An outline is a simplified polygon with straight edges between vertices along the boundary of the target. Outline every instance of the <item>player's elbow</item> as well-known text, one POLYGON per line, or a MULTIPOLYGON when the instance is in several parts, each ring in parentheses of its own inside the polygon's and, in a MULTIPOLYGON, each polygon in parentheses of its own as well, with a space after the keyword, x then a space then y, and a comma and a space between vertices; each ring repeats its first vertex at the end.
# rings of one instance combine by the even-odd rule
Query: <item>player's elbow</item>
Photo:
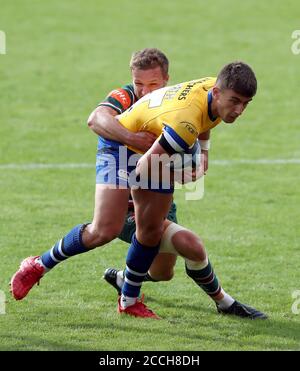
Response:
POLYGON ((92 112, 88 118, 87 120, 87 124, 90 129, 93 129, 95 126, 96 117, 95 112, 92 112))
POLYGON ((87 124, 88 126, 95 134, 100 135, 104 135, 105 132, 102 129, 101 125, 99 121, 98 113, 96 112, 92 112, 92 113, 89 117, 87 121, 87 124))

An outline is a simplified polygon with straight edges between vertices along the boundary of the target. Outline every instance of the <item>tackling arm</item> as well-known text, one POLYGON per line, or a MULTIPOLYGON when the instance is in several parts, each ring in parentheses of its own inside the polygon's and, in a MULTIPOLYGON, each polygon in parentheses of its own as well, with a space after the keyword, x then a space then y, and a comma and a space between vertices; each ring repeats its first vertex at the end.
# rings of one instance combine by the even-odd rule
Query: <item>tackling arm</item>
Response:
POLYGON ((130 136, 133 134, 123 127, 115 117, 118 114, 115 110, 109 107, 103 107, 99 106, 91 114, 88 119, 87 123, 91 130, 97 134, 108 139, 119 141, 126 144, 130 141, 130 136))
POLYGON ((101 136, 107 139, 114 140, 141 150, 143 152, 147 151, 152 145, 156 138, 152 133, 146 132, 142 132, 134 133, 128 130, 120 124, 116 117, 117 113, 115 110, 109 107, 100 106, 95 109, 91 114, 88 119, 87 124, 96 134, 101 136))

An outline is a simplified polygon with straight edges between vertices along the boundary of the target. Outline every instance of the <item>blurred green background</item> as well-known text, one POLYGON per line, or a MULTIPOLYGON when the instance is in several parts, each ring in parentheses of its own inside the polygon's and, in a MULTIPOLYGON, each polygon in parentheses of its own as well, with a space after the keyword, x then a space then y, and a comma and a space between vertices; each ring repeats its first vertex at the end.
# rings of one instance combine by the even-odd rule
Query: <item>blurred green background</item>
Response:
POLYGON ((0 350, 210 350, 299 349, 299 315, 291 313, 292 293, 299 288, 299 174, 299 108, 300 56, 292 53, 292 31, 300 29, 298 1, 218 0, 209 3, 205 1, 153 0, 107 2, 102 0, 68 1, 0 1, 0 29, 6 33, 6 55, 0 55, 0 200, 2 212, 0 216, 0 288, 7 295, 6 314, 0 316, 0 350), (149 306, 165 319, 159 323, 119 317, 116 312, 116 295, 100 278, 108 265, 122 268, 125 260, 126 245, 115 240, 109 246, 75 258, 56 268, 21 302, 14 302, 9 295, 7 284, 23 258, 29 255, 42 253, 74 225, 93 218, 94 170, 97 137, 87 128, 86 121, 90 113, 109 91, 130 81, 129 61, 132 52, 147 47, 156 47, 164 51, 170 61, 170 84, 206 76, 215 76, 224 64, 233 60, 243 60, 252 66, 258 77, 258 94, 235 126, 220 125, 213 131, 209 172, 205 179, 205 198, 193 205, 186 202, 181 191, 177 196, 179 222, 201 235, 225 289, 240 300, 256 306, 270 315, 270 320, 263 323, 251 323, 217 316, 213 305, 185 275, 183 262, 179 258, 175 277, 170 283, 148 284, 143 285, 149 306), (28 170, 28 164, 83 164, 88 168, 28 170), (236 165, 220 166, 218 160, 238 161, 236 165), (292 160, 296 163, 273 164, 276 159, 292 160), (263 165, 255 160, 268 159, 270 163, 263 165), (254 160, 252 164, 242 164, 240 160, 254 160))

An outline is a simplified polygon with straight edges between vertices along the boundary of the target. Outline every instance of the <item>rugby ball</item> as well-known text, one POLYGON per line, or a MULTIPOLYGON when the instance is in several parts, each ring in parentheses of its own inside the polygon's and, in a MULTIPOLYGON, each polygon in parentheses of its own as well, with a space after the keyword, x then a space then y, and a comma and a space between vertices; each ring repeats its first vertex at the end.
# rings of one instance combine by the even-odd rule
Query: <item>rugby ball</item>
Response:
POLYGON ((187 151, 179 153, 172 155, 172 159, 170 163, 170 168, 172 171, 175 170, 183 170, 187 168, 197 168, 200 162, 201 150, 200 144, 198 140, 196 140, 196 141, 187 151))

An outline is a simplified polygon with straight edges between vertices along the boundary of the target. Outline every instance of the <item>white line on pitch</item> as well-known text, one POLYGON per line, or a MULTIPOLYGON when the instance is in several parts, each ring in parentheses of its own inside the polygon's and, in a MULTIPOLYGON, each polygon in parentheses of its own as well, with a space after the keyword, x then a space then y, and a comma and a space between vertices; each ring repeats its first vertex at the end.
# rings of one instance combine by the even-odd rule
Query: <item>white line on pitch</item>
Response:
POLYGON ((95 166, 96 165, 85 163, 61 163, 44 164, 32 163, 16 164, 13 163, 9 164, 0 164, 0 170, 11 170, 9 169, 15 170, 13 169, 20 170, 31 170, 50 169, 68 169, 89 168, 94 168, 95 166))
POLYGON ((224 166, 240 164, 249 164, 268 165, 275 165, 280 164, 278 165, 285 164, 300 164, 300 159, 240 159, 238 160, 211 160, 210 162, 215 165, 224 165, 224 166))
MULTIPOLYGON (((21 164, 13 163, 7 164, 0 164, 0 170, 31 170, 54 169, 71 169, 90 168, 94 168, 96 164, 86 163, 54 163, 50 164, 28 163, 19 163, 21 164)), ((265 165, 275 165, 296 164, 300 164, 300 159, 294 158, 296 159, 248 159, 226 160, 211 160, 210 164, 214 165, 225 166, 229 166, 242 164, 265 165)))

